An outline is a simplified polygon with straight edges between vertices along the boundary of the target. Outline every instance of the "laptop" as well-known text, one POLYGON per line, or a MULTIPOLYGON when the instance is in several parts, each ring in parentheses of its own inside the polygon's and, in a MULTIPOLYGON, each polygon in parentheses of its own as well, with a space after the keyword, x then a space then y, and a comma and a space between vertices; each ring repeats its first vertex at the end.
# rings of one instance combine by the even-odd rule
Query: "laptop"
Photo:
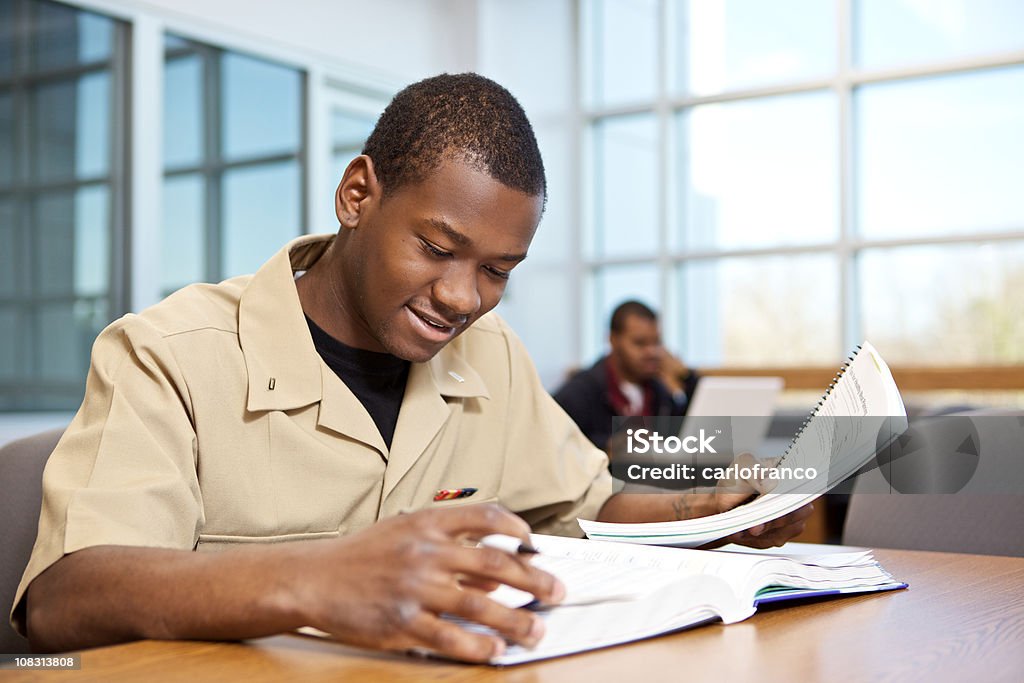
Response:
POLYGON ((717 440, 725 448, 725 453, 719 448, 719 454, 729 457, 744 452, 758 453, 768 432, 778 398, 784 386, 782 377, 744 376, 705 376, 699 380, 681 429, 681 436, 697 433, 702 428, 710 432, 720 428, 724 434, 717 440))

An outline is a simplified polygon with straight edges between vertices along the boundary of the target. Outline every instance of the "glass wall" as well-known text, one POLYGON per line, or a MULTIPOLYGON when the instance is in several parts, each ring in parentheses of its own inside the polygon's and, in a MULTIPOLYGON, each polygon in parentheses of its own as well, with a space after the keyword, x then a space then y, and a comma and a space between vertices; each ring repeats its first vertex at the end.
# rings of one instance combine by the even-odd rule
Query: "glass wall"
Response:
POLYGON ((74 408, 81 400, 92 340, 107 323, 125 310, 124 273, 121 254, 124 214, 124 146, 117 136, 125 117, 125 27, 112 19, 43 0, 0 0, 0 410, 56 410, 74 408))
POLYGON ((1024 4, 1010 0, 952 0, 932 3, 913 0, 590 0, 579 2, 584 82, 581 89, 586 160, 592 161, 583 191, 584 239, 583 363, 603 348, 610 309, 625 298, 639 297, 662 308, 667 341, 692 365, 830 365, 867 337, 895 364, 1020 364, 1024 345, 1020 291, 1024 280, 1024 207, 1020 189, 1024 171, 1024 4))
POLYGON ((161 289, 166 294, 194 281, 213 281, 253 272, 285 243, 302 232, 305 142, 304 125, 304 75, 297 69, 168 35, 165 40, 164 155, 163 220, 161 246, 161 289))

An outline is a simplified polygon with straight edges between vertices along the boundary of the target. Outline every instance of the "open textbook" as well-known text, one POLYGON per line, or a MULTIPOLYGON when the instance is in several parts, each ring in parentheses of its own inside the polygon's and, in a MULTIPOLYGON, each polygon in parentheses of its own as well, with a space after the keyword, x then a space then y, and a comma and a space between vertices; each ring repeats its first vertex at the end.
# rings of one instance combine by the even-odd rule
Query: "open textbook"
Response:
MULTIPOLYGON (((533 649, 511 644, 504 654, 489 661, 495 665, 509 665, 570 654, 643 639, 715 621, 731 624, 752 616, 760 604, 810 597, 885 591, 907 587, 887 573, 874 559, 871 550, 797 544, 767 551, 731 546, 713 551, 631 545, 533 534, 530 541, 539 552, 531 563, 557 576, 566 585, 566 598, 557 606, 538 605, 531 594, 503 585, 491 593, 492 598, 508 607, 523 607, 543 616, 547 632, 533 649)), ((494 633, 490 628, 447 615, 447 619, 480 633, 494 633)), ((308 627, 299 632, 326 638, 330 635, 308 627)))
POLYGON ((601 540, 686 547, 696 547, 775 519, 804 506, 857 472, 907 428, 906 410, 889 368, 875 349, 865 341, 839 372, 836 378, 787 449, 776 469, 803 472, 815 471, 816 476, 810 480, 780 478, 770 482, 775 487, 750 502, 722 513, 684 521, 624 524, 579 520, 580 525, 589 538, 601 540))

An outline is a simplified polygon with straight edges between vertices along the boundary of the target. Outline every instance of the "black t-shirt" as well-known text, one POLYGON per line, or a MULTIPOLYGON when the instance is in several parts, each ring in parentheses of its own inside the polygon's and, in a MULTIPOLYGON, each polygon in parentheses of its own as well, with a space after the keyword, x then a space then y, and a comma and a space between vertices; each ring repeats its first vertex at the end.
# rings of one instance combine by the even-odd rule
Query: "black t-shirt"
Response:
POLYGON ((307 316, 306 319, 316 350, 326 363, 349 388, 364 406, 376 425, 386 445, 390 450, 407 381, 410 363, 390 354, 359 349, 348 346, 326 333, 307 316))

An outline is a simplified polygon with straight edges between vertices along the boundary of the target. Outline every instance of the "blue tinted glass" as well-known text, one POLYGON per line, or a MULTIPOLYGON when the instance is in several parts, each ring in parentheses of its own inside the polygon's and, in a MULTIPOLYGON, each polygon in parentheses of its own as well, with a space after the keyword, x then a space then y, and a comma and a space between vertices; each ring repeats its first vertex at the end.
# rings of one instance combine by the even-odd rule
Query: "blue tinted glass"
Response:
POLYGON ((163 217, 161 247, 161 289, 165 292, 173 291, 185 285, 205 280, 205 229, 204 212, 205 188, 202 176, 196 174, 167 178, 164 182, 163 217))
POLYGON ((26 363, 22 357, 23 349, 22 339, 24 336, 18 309, 12 306, 0 305, 0 381, 18 379, 24 372, 26 363))
POLYGON ((335 109, 331 115, 331 135, 333 147, 357 148, 361 149, 366 139, 372 131, 376 121, 374 117, 335 109))
POLYGON ((185 39, 172 34, 165 34, 164 43, 164 47, 166 51, 184 49, 191 47, 191 43, 185 39))
POLYGON ((687 362, 699 365, 763 366, 832 364, 841 354, 839 314, 839 270, 835 255, 815 254, 691 261, 680 267, 678 301, 682 301, 683 322, 681 351, 687 362))
POLYGON ((297 70, 235 54, 225 54, 222 61, 223 101, 222 113, 223 149, 225 157, 233 159, 267 154, 297 152, 301 136, 300 103, 301 89, 301 75, 297 70))
POLYGON ((24 331, 20 313, 17 307, 0 305, 0 380, 12 380, 20 378, 25 372, 27 363, 23 359, 24 347, 23 343, 24 331))
POLYGON ((679 152, 680 176, 683 203, 678 212, 681 222, 682 245, 689 249, 740 248, 811 243, 833 240, 838 236, 838 158, 837 110, 835 98, 827 92, 697 106, 680 120, 682 145, 679 152))
POLYGON ((654 254, 658 243, 658 127, 654 115, 644 115, 602 119, 594 128, 594 164, 597 180, 594 214, 598 254, 612 258, 627 255, 654 254))
POLYGON ((857 215, 862 235, 881 238, 1009 230, 1019 230, 1024 223, 1024 203, 1021 199, 1024 130, 1024 67, 1014 67, 862 87, 856 95, 855 108, 857 127, 857 215))
POLYGON ((73 220, 74 226, 74 291, 77 296, 105 296, 109 290, 110 268, 110 220, 109 191, 105 185, 80 188, 75 195, 73 220))
POLYGON ((73 295, 75 258, 74 221, 69 219, 74 213, 74 195, 70 191, 43 195, 34 202, 34 272, 35 290, 44 296, 69 296, 73 295))
POLYGON ((17 294, 19 271, 23 260, 20 254, 18 237, 20 232, 18 228, 17 211, 15 200, 0 198, 0 298, 11 297, 17 294))
POLYGON ((0 77, 8 75, 13 72, 15 64, 16 37, 15 4, 12 0, 0 0, 0 77))
POLYGON ((32 63, 38 69, 52 69, 105 60, 111 55, 113 46, 113 34, 114 22, 108 18, 78 10, 68 6, 52 2, 32 2, 34 29, 32 36, 32 63))
POLYGON ((109 190, 104 186, 90 186, 71 192, 51 193, 40 196, 35 203, 35 278, 37 291, 43 295, 56 296, 104 296, 109 286, 110 227, 109 222, 109 190))
POLYGON ((300 182, 299 167, 295 161, 260 166, 231 169, 225 173, 223 184, 223 205, 222 276, 227 277, 254 272, 289 240, 300 233, 300 182))
POLYGON ((930 61, 944 61, 1022 49, 1024 45, 1024 4, 1017 0, 944 0, 940 2, 924 2, 917 0, 856 0, 854 7, 854 44, 857 64, 866 67, 895 67, 930 61))
POLYGON ((817 0, 675 0, 677 33, 675 70, 675 87, 680 91, 703 95, 744 88, 764 86, 781 82, 827 76, 836 70, 835 2, 817 0))
POLYGON ((0 186, 13 184, 15 174, 15 124, 13 110, 13 97, 8 93, 0 91, 0 186))
POLYGON ((41 304, 34 309, 37 327, 37 351, 42 361, 39 367, 39 375, 42 379, 67 382, 78 381, 84 373, 87 363, 82 360, 82 345, 88 341, 83 338, 81 327, 76 319, 74 302, 64 302, 41 304))
POLYGON ((202 60, 197 56, 193 55, 174 59, 166 64, 164 74, 165 83, 164 108, 164 168, 172 168, 198 164, 202 159, 203 83, 202 60))
POLYGON ((110 140, 110 77, 107 72, 89 74, 73 81, 41 86, 33 93, 32 106, 34 113, 34 146, 35 176, 41 180, 57 180, 105 175, 109 170, 110 140))
POLYGON ((657 0, 594 0, 583 4, 586 19, 590 75, 589 100, 593 105, 607 105, 653 99, 657 92, 657 60, 659 16, 657 0))
POLYGON ((927 365, 1024 364, 1024 241, 1015 240, 1000 243, 943 245, 864 250, 857 261, 863 335, 893 364, 927 365))

